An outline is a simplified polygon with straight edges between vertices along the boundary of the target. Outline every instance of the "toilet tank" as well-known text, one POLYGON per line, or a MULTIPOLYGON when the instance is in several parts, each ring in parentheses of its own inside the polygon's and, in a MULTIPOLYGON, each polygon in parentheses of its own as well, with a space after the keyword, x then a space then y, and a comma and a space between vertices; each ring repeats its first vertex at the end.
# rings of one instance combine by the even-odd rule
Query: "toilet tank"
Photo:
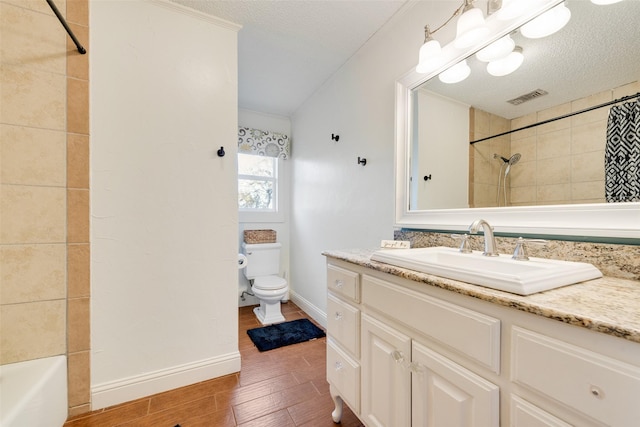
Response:
POLYGON ((244 274, 247 278, 252 278, 260 276, 275 275, 279 274, 280 268, 280 255, 281 243, 272 243, 252 244, 242 243, 242 251, 246 256, 248 260, 246 266, 243 270, 244 274))

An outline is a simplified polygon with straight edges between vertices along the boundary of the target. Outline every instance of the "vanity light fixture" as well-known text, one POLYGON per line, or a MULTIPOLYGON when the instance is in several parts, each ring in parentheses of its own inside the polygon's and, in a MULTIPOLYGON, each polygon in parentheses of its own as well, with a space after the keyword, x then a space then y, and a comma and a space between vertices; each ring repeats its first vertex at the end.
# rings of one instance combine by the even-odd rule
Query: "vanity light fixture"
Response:
POLYGON ((432 38, 432 34, 428 25, 425 25, 425 38, 424 43, 420 49, 419 54, 419 63, 415 70, 419 73, 427 73, 434 70, 444 64, 444 58, 442 54, 440 42, 432 38))
POLYGON ((484 15, 481 9, 473 6, 474 0, 465 0, 462 15, 458 18, 457 25, 456 38, 453 45, 457 48, 463 48, 470 47, 480 39, 489 34, 489 29, 485 23, 484 15))
POLYGON ((463 60, 439 74, 439 79, 444 83, 452 84, 457 83, 464 80, 469 76, 471 71, 469 66, 467 64, 466 60, 463 60))
POLYGON ((425 27, 425 34, 424 43, 420 49, 419 54, 419 61, 415 71, 423 74, 434 70, 444 64, 440 43, 431 36, 445 26, 454 18, 459 16, 456 29, 456 37, 453 43, 456 48, 465 48, 472 45, 484 37, 489 34, 489 29, 486 25, 483 11, 479 8, 473 6, 474 0, 464 0, 462 4, 453 12, 452 16, 432 32, 427 24, 425 27))
POLYGON ((520 31, 523 36, 532 39, 546 37, 558 31, 567 24, 571 17, 571 12, 563 2, 532 20, 521 27, 520 31))
POLYGON ((504 21, 510 20, 521 16, 530 9, 532 5, 535 5, 536 1, 526 0, 502 0, 500 8, 496 13, 497 19, 504 21))
POLYGON ((510 35, 506 35, 487 46, 476 53, 476 58, 483 62, 489 62, 504 58, 512 52, 515 47, 515 43, 510 35))
POLYGON ((492 61, 487 64, 487 72, 492 75, 499 77, 507 75, 517 70, 522 64, 524 60, 524 57, 522 53, 523 49, 519 46, 516 46, 512 52, 503 58, 492 61))

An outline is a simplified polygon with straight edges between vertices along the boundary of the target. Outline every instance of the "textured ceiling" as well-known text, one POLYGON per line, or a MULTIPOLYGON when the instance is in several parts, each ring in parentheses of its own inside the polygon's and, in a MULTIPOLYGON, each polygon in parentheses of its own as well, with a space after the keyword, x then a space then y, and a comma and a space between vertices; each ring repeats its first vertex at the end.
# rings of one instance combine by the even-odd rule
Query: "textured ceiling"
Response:
POLYGON ((407 0, 248 0, 221 1, 217 0, 170 0, 174 2, 244 26, 238 34, 239 98, 239 107, 256 111, 289 116, 306 100, 380 28, 407 0))
POLYGON ((435 78, 424 84, 430 90, 503 117, 510 118, 518 117, 632 82, 640 79, 640 0, 629 0, 606 6, 598 6, 586 0, 568 0, 564 2, 572 14, 570 22, 557 33, 542 39, 527 39, 517 32, 511 36, 519 46, 523 47, 524 63, 516 72, 504 77, 492 77, 485 71, 486 65, 473 57, 467 59, 472 71, 470 77, 460 83, 447 85, 435 78), (537 89, 546 90, 549 94, 514 107, 506 102, 537 89))
MULTIPOLYGON (((306 100, 382 26, 403 6, 410 7, 409 0, 170 0, 176 3, 243 25, 238 37, 239 61, 239 108, 289 116, 306 100)), ((473 73, 466 81, 452 85, 444 85, 435 78, 425 84, 429 89, 507 118, 516 117, 640 79, 640 24, 640 0, 628 0, 608 6, 597 6, 587 0, 566 0, 566 4, 572 12, 572 19, 565 28, 550 37, 534 40, 526 39, 516 32, 512 36, 524 50, 525 61, 519 70, 506 77, 491 77, 484 69, 485 65, 474 58, 468 60, 473 73), (537 89, 545 89, 550 94, 515 107, 505 102, 537 89)), ((454 10, 461 0, 424 0, 434 2, 443 10, 454 10)), ((436 39, 455 31, 455 21, 436 34, 436 39)), ((478 0, 475 5, 486 11, 487 1, 478 0)), ((437 27, 443 22, 426 22, 437 27)), ((439 40, 444 44, 452 40, 439 40)))

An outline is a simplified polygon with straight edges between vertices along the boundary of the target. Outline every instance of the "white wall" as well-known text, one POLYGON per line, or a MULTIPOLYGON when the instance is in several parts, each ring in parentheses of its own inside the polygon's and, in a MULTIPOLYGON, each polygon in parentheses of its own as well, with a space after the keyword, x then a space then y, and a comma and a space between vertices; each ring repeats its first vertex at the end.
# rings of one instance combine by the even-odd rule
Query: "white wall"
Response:
MULTIPOLYGON (((282 244, 281 253, 281 264, 280 275, 286 278, 291 286, 290 277, 290 268, 289 255, 290 251, 289 238, 289 226, 291 165, 292 159, 279 161, 280 169, 281 192, 279 202, 283 214, 278 221, 269 220, 257 222, 255 216, 249 221, 244 220, 243 215, 240 213, 239 244, 243 242, 243 231, 255 229, 274 229, 277 234, 277 241, 282 244)), ((238 113, 238 126, 247 127, 286 134, 291 137, 291 122, 289 117, 258 112, 244 109, 240 109, 238 113)), ((244 301, 238 295, 238 306, 243 306, 259 304, 258 298, 245 294, 244 301)), ((238 277, 239 293, 250 290, 250 284, 240 271, 238 277)), ((293 150, 293 141, 291 141, 293 150)))
POLYGON ((91 280, 92 402, 95 409, 240 370, 237 329, 237 67, 237 28, 157 1, 133 0, 129 1, 94 1, 90 8, 91 36, 91 280), (215 152, 222 145, 228 154, 220 159, 215 152))
MULTIPOLYGON (((452 12, 451 2, 411 2, 384 27, 294 114, 292 124, 295 151, 292 175, 291 257, 292 275, 296 296, 293 300, 320 322, 325 322, 326 304, 326 284, 325 259, 320 252, 329 249, 367 247, 379 247, 380 239, 393 239, 394 209, 394 120, 395 81, 417 64, 418 51, 424 39, 424 25, 444 22, 452 12), (367 165, 363 167, 357 164, 358 156, 367 158, 367 165), (340 135, 339 143, 331 140, 331 133, 340 135)), ((437 34, 443 45, 450 41, 453 35, 448 27, 437 34)))

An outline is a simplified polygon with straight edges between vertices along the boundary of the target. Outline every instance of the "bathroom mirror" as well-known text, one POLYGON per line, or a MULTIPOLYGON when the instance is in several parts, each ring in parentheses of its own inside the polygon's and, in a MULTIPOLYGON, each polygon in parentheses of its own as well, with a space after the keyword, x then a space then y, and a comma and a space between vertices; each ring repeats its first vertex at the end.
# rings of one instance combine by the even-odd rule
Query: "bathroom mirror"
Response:
MULTIPOLYGON (((559 32, 543 39, 524 39, 516 29, 533 17, 562 2, 546 1, 528 15, 511 22, 500 22, 492 16, 487 19, 492 36, 464 53, 448 45, 443 48, 448 60, 443 68, 427 75, 421 75, 412 70, 397 82, 396 171, 396 221, 398 226, 463 231, 475 218, 484 217, 499 231, 526 234, 549 234, 635 238, 640 238, 640 203, 604 203, 604 196, 573 200, 512 197, 509 187, 498 193, 498 172, 512 159, 510 180, 531 161, 541 176, 548 177, 554 173, 543 169, 554 165, 553 148, 547 140, 547 156, 535 160, 537 148, 522 141, 517 145, 507 140, 506 144, 495 138, 469 145, 468 141, 491 136, 487 125, 481 129, 471 126, 479 113, 504 118, 508 125, 496 126, 499 131, 515 128, 523 124, 564 114, 567 106, 578 110, 582 102, 572 102, 586 97, 593 104, 605 91, 616 98, 622 93, 614 89, 640 79, 640 68, 634 62, 640 52, 640 30, 633 22, 640 13, 640 2, 627 1, 607 6, 599 6, 587 1, 569 0, 564 3, 572 12, 571 22, 559 32), (489 76, 482 62, 470 55, 508 33, 523 49, 525 60, 522 66, 511 75, 500 77, 489 76), (430 114, 429 131, 448 133, 458 131, 458 136, 447 137, 463 139, 462 145, 435 148, 419 143, 413 135, 425 135, 417 117, 427 114, 422 99, 457 103, 461 119, 452 120, 453 114, 441 119, 430 114), (467 57, 472 76, 457 84, 442 84, 437 77, 439 72, 467 57), (493 192, 482 201, 472 174, 483 167, 484 161, 486 183, 493 177, 493 192), (505 102, 541 88, 548 93, 516 106, 505 102), (470 106, 476 114, 463 117, 470 106), (445 198, 437 197, 439 185, 445 198), (598 53, 598 46, 604 47, 605 51, 598 53), (443 130, 436 127, 447 122, 443 130), (431 159, 431 164, 419 158, 431 159)), ((585 165, 569 159, 568 168, 589 175, 585 165)), ((606 122, 607 107, 587 114, 605 116, 598 126, 606 122)), ((580 138, 576 137, 562 145, 567 149, 580 138)), ((625 88, 637 91, 637 84, 625 88)), ((518 131, 505 138, 517 138, 518 131)), ((599 135, 606 135, 603 129, 597 128, 599 135)), ((565 132, 571 138, 571 130, 565 132)))

